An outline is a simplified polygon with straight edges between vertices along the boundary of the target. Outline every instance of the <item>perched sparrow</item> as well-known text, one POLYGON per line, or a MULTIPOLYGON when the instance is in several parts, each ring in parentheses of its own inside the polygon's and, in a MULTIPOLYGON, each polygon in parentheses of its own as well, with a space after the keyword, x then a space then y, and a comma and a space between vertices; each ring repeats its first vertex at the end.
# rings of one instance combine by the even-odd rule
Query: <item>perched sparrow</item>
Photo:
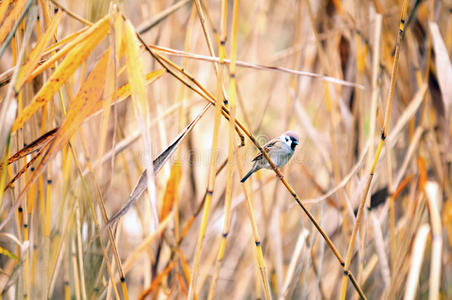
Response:
MULTIPOLYGON (((278 168, 283 167, 289 160, 292 156, 296 147, 299 143, 299 139, 297 134, 291 131, 288 131, 280 136, 271 140, 263 146, 264 149, 268 154, 271 159, 278 168)), ((271 166, 262 153, 261 153, 252 160, 254 164, 250 171, 241 179, 242 183, 246 181, 248 177, 258 170, 264 168, 271 169, 271 166)))

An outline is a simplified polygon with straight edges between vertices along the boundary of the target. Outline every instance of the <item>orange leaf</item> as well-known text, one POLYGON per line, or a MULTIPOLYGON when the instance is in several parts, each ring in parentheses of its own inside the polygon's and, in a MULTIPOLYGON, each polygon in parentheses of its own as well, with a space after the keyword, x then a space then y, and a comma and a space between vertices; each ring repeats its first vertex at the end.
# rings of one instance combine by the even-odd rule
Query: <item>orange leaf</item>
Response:
POLYGON ((172 208, 175 200, 177 196, 179 186, 181 178, 181 166, 180 162, 176 161, 173 165, 171 169, 170 175, 166 186, 162 205, 161 214, 160 218, 163 219, 168 215, 172 208))
POLYGON ((72 135, 79 127, 87 116, 91 114, 102 94, 105 82, 107 66, 111 63, 110 56, 110 50, 107 50, 103 55, 89 75, 88 77, 81 87, 76 97, 69 107, 66 117, 59 130, 54 144, 59 144, 59 138, 66 136, 68 138, 61 139, 64 145, 72 135))
POLYGON ((426 182, 427 184, 428 178, 425 160, 421 157, 418 157, 418 161, 417 161, 419 172, 419 187, 423 192, 426 182))
POLYGON ((157 276, 146 290, 141 293, 138 299, 142 300, 146 298, 145 297, 149 295, 156 286, 159 285, 163 278, 166 277, 173 267, 175 266, 176 262, 174 259, 160 274, 157 275, 157 276))
POLYGON ((399 195, 401 193, 411 180, 413 176, 411 175, 407 175, 399 185, 393 195, 393 199, 397 199, 397 198, 399 195))

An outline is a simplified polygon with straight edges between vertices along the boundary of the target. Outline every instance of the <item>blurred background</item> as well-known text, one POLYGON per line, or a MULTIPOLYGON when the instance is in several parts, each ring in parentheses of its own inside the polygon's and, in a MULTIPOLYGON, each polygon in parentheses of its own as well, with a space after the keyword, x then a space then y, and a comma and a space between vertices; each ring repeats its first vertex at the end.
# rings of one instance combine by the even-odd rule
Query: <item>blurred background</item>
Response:
POLYGON ((350 271, 367 299, 452 299, 452 182, 451 178, 452 40, 452 1, 407 1, 406 13, 400 26, 404 1, 384 0, 362 1, 343 0, 236 1, 102 1, 0 1, 0 155, 1 159, 0 176, 0 291, 4 299, 266 299, 324 299, 341 298, 359 299, 358 288, 349 282, 344 288, 342 262, 350 257, 350 271), (239 182, 259 151, 246 134, 251 133, 260 146, 288 130, 296 131, 301 140, 291 161, 281 171, 291 188, 284 185, 271 169, 259 171, 244 184, 239 182), (243 127, 231 136, 227 119, 222 115, 216 127, 215 106, 207 106, 209 99, 236 111, 236 118, 243 127), (342 258, 338 258, 292 195, 293 191, 329 237, 342 258), (364 205, 357 235, 353 234, 361 201, 364 205), (385 129, 384 147, 379 148, 388 109, 390 118, 385 129), (165 157, 165 162, 156 169, 156 157, 165 157), (390 98, 391 80, 396 85, 390 98))

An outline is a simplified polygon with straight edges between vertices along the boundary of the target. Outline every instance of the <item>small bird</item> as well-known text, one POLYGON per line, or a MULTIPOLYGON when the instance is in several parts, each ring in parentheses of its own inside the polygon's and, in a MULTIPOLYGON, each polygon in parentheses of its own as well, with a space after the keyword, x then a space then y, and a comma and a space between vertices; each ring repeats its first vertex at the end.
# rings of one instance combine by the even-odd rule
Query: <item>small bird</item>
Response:
MULTIPOLYGON (((278 168, 283 167, 290 159, 292 157, 296 147, 299 143, 299 138, 297 134, 291 131, 288 131, 278 137, 273 139, 266 143, 263 147, 268 154, 271 159, 278 168)), ((271 166, 262 153, 260 153, 252 160, 254 163, 252 168, 241 180, 242 183, 246 181, 252 174, 260 169, 264 168, 271 169, 271 166)))

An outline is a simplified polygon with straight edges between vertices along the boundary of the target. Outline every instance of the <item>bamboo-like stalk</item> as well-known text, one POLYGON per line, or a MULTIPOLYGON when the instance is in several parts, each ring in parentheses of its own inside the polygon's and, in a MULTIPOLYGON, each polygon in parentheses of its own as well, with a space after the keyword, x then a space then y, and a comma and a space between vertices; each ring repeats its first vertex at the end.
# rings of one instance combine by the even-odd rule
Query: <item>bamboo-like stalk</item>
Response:
MULTIPOLYGON (((223 92, 223 78, 222 61, 225 55, 224 44, 222 44, 219 51, 220 65, 215 67, 217 74, 217 87, 214 124, 212 144, 210 154, 210 162, 208 174, 208 182, 206 198, 204 205, 204 209, 198 236, 190 280, 188 296, 188 300, 192 300, 195 296, 197 287, 197 283, 201 253, 205 235, 209 213, 213 195, 216 177, 217 151, 219 137, 218 136, 219 129, 222 110, 222 105, 219 105, 219 100, 223 92)), ((195 0, 195 2, 207 42, 208 42, 209 50, 213 54, 213 48, 210 42, 209 36, 205 27, 203 12, 199 0, 195 0)), ((222 19, 223 17, 222 28, 225 24, 226 20, 224 17, 227 11, 222 11, 222 19)), ((226 2, 223 1, 222 10, 226 9, 226 2)))
POLYGON ((350 272, 349 268, 354 248, 355 240, 357 234, 361 219, 365 202, 366 202, 374 174, 383 146, 384 146, 390 119, 394 91, 397 74, 399 56, 400 52, 400 47, 405 26, 404 26, 407 9, 408 0, 404 0, 402 6, 399 29, 396 41, 396 48, 391 76, 391 82, 386 104, 385 115, 380 141, 372 164, 369 173, 363 196, 361 200, 350 240, 348 247, 344 268, 344 275, 342 281, 340 299, 344 300, 346 296, 347 282, 347 277, 350 272))
MULTIPOLYGON (((260 276, 262 280, 265 299, 271 299, 270 289, 265 269, 265 265, 262 248, 261 239, 258 230, 256 222, 255 211, 252 197, 252 193, 249 192, 249 183, 244 183, 242 186, 244 192, 247 208, 252 229, 255 247, 255 255, 259 269, 260 276)), ((241 178, 244 176, 245 172, 243 171, 241 159, 237 152, 236 157, 239 174, 241 178)), ((258 294, 256 298, 260 298, 258 294)), ((258 282, 255 283, 258 285, 258 282)))
MULTIPOLYGON (((235 0, 233 6, 231 42, 231 63, 229 66, 229 91, 228 95, 230 112, 229 125, 229 134, 227 175, 226 194, 224 205, 224 215, 225 213, 223 228, 220 240, 220 244, 215 265, 214 272, 211 282, 207 299, 212 300, 214 297, 220 270, 224 255, 230 228, 230 217, 233 179, 235 138, 234 128, 235 130, 236 99, 236 85, 235 78, 236 64, 235 64, 237 48, 237 39, 238 17, 240 0, 235 0)), ((222 16, 220 44, 224 49, 224 44, 226 40, 225 30, 226 28, 226 22, 227 4, 225 0, 222 0, 222 11, 224 15, 222 16)))

